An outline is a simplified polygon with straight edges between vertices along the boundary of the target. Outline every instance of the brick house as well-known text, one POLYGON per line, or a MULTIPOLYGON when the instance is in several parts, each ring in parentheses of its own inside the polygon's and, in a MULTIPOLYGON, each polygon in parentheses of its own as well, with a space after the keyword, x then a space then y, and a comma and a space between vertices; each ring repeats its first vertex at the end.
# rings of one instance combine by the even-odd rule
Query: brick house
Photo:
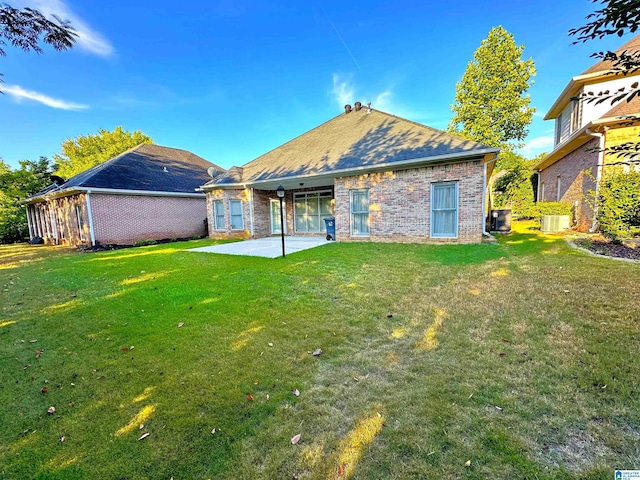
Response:
MULTIPOLYGON (((614 93, 621 89, 628 91, 639 79, 640 71, 634 71, 623 74, 614 70, 614 65, 609 61, 600 60, 580 75, 573 77, 545 116, 545 120, 555 120, 554 150, 537 164, 535 168, 538 173, 537 201, 558 201, 572 204, 574 211, 574 229, 581 231, 595 231, 597 226, 593 209, 593 193, 597 192, 603 172, 624 160, 611 153, 607 153, 607 149, 628 142, 638 143, 640 131, 636 117, 640 116, 640 100, 636 96, 630 103, 625 100, 612 104, 610 99, 600 103, 588 101, 589 97, 597 97, 600 92, 614 93), (587 95, 586 100, 581 97, 587 95)), ((640 34, 616 50, 617 55, 640 51, 640 34)))
POLYGON ((80 245, 132 244, 137 241, 206 235, 206 201, 204 193, 197 191, 198 186, 210 179, 208 169, 223 170, 210 162, 187 151, 150 144, 142 144, 122 154, 83 172, 58 185, 54 184, 26 200, 30 238, 40 237, 48 244, 80 245))
POLYGON ((202 187, 206 193, 209 233, 212 238, 258 238, 281 234, 280 210, 276 190, 280 184, 284 187, 284 234, 325 236, 325 218, 335 217, 337 241, 374 241, 460 243, 480 242, 485 228, 487 180, 491 173, 498 150, 396 116, 363 106, 357 101, 353 109, 347 104, 344 113, 240 167, 231 168, 202 187))

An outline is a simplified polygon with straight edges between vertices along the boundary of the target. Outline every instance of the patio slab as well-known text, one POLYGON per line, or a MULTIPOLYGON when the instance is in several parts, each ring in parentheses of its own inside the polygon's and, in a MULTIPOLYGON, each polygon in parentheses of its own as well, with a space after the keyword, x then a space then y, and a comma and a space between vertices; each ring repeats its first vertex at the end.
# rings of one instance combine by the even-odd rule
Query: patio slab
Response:
MULTIPOLYGON (((267 238, 255 239, 198 248, 186 250, 193 252, 214 253, 221 254, 236 255, 255 256, 271 258, 276 258, 282 256, 282 246, 280 237, 269 237, 267 238)), ((335 243, 320 237, 291 237, 285 236, 285 255, 331 243, 335 243)))

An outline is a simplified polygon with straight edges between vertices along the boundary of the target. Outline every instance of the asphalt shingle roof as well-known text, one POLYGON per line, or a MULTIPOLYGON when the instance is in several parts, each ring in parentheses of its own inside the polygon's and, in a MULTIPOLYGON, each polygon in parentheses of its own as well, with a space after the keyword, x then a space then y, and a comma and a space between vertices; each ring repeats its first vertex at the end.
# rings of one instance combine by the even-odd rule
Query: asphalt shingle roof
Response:
POLYGON ((306 175, 323 174, 411 160, 467 153, 480 150, 497 151, 479 143, 377 110, 364 108, 341 114, 246 164, 241 168, 234 167, 208 183, 207 186, 235 183, 265 181, 306 175))
MULTIPOLYGON (((142 144, 127 151, 120 155, 76 175, 57 187, 57 191, 80 187, 162 192, 187 193, 195 193, 195 189, 212 179, 207 172, 207 168, 214 167, 219 171, 225 171, 222 168, 188 151, 179 149, 150 144, 142 144)), ((35 197, 51 191, 50 187, 34 195, 35 197)))
MULTIPOLYGON (((632 55, 640 51, 640 34, 634 37, 615 51, 618 56, 626 52, 627 54, 632 55)), ((583 72, 582 75, 610 70, 613 68, 613 62, 609 61, 601 60, 596 63, 583 72)))

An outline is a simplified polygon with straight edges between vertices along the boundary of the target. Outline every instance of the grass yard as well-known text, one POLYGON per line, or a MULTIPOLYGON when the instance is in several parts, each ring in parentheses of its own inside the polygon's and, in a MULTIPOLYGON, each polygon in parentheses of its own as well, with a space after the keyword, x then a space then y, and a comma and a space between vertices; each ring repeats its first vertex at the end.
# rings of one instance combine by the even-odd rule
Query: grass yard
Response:
POLYGON ((249 258, 188 252, 184 249, 213 243, 205 240, 88 254, 52 247, 0 246, 0 478, 5 479, 349 479, 463 478, 468 479, 613 479, 614 469, 640 469, 640 265, 592 257, 569 248, 561 238, 536 234, 522 225, 519 232, 499 238, 499 245, 437 246, 385 244, 332 244, 277 259, 249 258))

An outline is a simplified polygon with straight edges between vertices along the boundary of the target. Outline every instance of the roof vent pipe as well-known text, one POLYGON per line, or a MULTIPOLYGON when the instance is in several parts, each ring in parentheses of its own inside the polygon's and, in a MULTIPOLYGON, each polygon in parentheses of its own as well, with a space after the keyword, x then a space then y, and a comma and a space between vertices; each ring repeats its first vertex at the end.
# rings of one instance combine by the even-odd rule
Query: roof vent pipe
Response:
POLYGON ((346 104, 344 108, 345 108, 345 113, 347 114, 351 112, 352 108, 350 104, 346 104))
POLYGON ((367 105, 368 109, 367 112, 368 114, 371 113, 372 109, 371 111, 371 102, 368 102, 367 105))
POLYGON ((356 111, 357 111, 361 110, 362 106, 361 102, 355 102, 354 106, 355 110, 356 111))

